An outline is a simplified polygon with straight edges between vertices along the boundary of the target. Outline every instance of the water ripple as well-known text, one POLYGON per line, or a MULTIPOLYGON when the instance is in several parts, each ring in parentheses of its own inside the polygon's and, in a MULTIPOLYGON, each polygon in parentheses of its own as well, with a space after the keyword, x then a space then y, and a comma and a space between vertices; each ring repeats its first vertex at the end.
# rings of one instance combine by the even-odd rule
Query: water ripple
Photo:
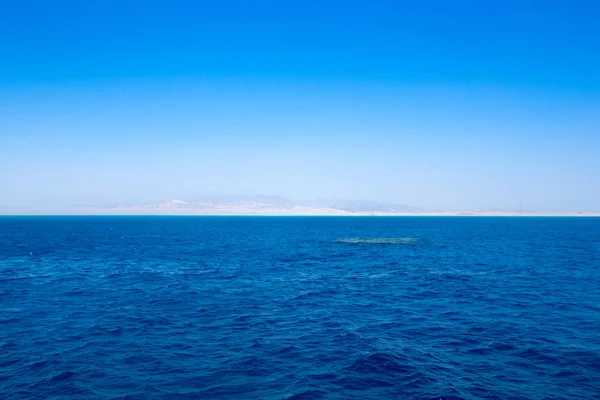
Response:
POLYGON ((600 218, 145 218, 39 217, 0 219, 0 391, 3 399, 306 399, 423 399, 427 400, 490 399, 598 399, 600 385, 600 218))

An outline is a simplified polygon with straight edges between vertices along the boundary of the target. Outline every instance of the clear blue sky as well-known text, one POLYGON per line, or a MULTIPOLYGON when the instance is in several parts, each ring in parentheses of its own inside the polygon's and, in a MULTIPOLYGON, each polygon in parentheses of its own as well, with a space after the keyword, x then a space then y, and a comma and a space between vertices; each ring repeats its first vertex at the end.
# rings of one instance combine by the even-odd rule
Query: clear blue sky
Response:
POLYGON ((437 209, 495 208, 549 211, 600 211, 600 1, 150 1, 3 1, 0 21, 0 210, 146 202, 175 198, 192 199, 215 193, 275 194, 297 199, 332 198, 384 200, 437 209))

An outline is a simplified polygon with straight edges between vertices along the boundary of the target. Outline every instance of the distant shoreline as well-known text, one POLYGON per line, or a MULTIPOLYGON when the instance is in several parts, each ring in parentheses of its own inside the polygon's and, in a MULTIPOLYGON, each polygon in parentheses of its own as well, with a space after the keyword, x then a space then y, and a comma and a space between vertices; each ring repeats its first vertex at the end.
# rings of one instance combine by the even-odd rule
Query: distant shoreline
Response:
POLYGON ((163 216, 200 217, 266 217, 600 217, 600 213, 525 213, 503 212, 433 212, 411 213, 360 213, 356 212, 340 213, 286 213, 282 212, 276 213, 210 213, 188 212, 181 210, 181 212, 152 212, 148 211, 130 212, 86 212, 46 211, 36 212, 8 212, 0 213, 1 217, 13 216, 17 217, 38 216, 79 216, 83 217, 88 216, 144 216, 148 217, 155 216, 159 217, 163 216))
POLYGON ((55 206, 22 206, 16 205, 0 209, 0 215, 10 215, 33 216, 39 215, 74 216, 248 216, 264 216, 275 217, 279 216, 370 217, 600 217, 600 212, 575 211, 567 212, 532 212, 530 206, 528 212, 521 209, 505 210, 489 207, 478 207, 458 209, 436 209, 421 207, 414 207, 399 203, 364 200, 323 200, 299 202, 275 196, 253 196, 233 195, 220 198, 207 198, 203 200, 189 201, 174 199, 152 203, 138 204, 71 205, 55 206))

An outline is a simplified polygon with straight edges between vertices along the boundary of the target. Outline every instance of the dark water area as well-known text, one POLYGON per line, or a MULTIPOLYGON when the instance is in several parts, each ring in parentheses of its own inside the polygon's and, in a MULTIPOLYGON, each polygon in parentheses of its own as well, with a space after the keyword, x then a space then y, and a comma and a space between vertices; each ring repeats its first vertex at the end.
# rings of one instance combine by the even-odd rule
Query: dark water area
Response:
POLYGON ((0 217, 0 399, 520 399, 600 399, 600 218, 466 218, 400 217, 396 218, 180 217, 0 217))

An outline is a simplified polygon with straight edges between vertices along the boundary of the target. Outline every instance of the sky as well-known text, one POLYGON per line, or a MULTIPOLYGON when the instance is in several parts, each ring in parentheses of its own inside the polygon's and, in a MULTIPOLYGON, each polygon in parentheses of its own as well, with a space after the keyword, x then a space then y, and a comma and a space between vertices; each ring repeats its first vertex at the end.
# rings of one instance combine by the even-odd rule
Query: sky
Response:
POLYGON ((600 3, 596 1, 394 1, 390 0, 350 1, 31 1, 2 2, 0 20, 0 211, 144 203, 172 199, 192 200, 215 194, 277 195, 297 200, 324 198, 390 201, 433 210, 492 209, 553 212, 600 211, 600 3))

